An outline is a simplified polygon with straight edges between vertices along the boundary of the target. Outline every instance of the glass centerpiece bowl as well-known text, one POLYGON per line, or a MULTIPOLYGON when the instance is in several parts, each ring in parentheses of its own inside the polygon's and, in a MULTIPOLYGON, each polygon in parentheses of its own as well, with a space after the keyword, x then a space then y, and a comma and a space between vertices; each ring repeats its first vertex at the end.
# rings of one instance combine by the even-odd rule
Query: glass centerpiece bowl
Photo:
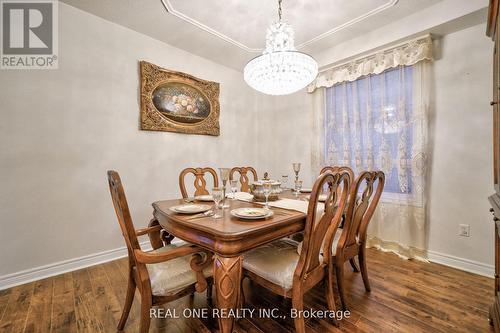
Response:
POLYGON ((261 181, 256 181, 250 184, 250 188, 251 192, 254 196, 254 201, 261 202, 265 202, 266 200, 264 188, 263 184, 267 182, 271 185, 271 190, 267 201, 275 201, 279 199, 279 194, 282 192, 281 187, 281 183, 277 181, 271 180, 268 181, 264 180, 261 181))

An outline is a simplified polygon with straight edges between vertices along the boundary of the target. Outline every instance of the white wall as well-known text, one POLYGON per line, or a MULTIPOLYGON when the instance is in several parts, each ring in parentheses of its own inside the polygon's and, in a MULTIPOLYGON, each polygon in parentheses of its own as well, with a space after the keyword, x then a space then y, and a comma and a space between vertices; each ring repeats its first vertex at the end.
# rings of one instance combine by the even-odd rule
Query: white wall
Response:
POLYGON ((255 94, 244 82, 241 73, 198 57, 64 4, 59 3, 60 27, 59 31, 60 61, 58 70, 0 71, 0 101, 2 117, 0 124, 0 249, 1 255, 0 276, 43 265, 124 246, 112 206, 106 178, 106 170, 113 169, 120 171, 136 227, 145 226, 151 217, 153 201, 179 196, 177 176, 180 170, 187 166, 231 166, 241 164, 255 164, 257 148, 254 144, 255 120, 254 104, 255 94), (220 82, 221 133, 219 137, 189 135, 139 130, 139 60, 146 60, 170 69, 186 72, 202 78, 220 82))
POLYGON ((434 64, 435 88, 435 117, 432 122, 434 136, 432 141, 431 188, 429 200, 430 228, 429 249, 436 252, 493 265, 494 255, 494 228, 487 198, 493 192, 492 149, 492 115, 489 103, 492 95, 492 59, 493 45, 490 39, 485 36, 486 24, 482 24, 444 36, 440 41, 441 56, 434 64), (459 223, 471 225, 471 236, 467 238, 457 236, 459 223))
POLYGON ((259 98, 263 107, 258 108, 259 153, 257 157, 259 167, 264 171, 268 171, 273 179, 280 179, 281 176, 286 174, 289 176, 288 187, 293 186, 294 173, 292 167, 292 163, 297 162, 301 162, 300 178, 304 180, 304 186, 311 186, 310 161, 310 146, 312 137, 309 101, 311 96, 304 91, 286 97, 268 96, 260 95, 259 98))

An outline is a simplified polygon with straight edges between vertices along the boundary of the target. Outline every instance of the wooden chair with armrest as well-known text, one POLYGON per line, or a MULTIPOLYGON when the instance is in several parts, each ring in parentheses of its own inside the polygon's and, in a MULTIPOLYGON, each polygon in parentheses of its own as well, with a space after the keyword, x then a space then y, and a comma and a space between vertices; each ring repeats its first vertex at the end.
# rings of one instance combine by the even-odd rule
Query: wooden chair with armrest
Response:
MULTIPOLYGON (((334 274, 327 272, 333 266, 329 265, 332 241, 341 219, 342 212, 346 203, 351 181, 349 174, 345 172, 337 173, 326 172, 318 177, 314 185, 309 203, 304 232, 304 239, 302 245, 302 251, 298 254, 297 244, 290 240, 279 240, 260 247, 245 254, 243 262, 243 275, 273 292, 287 298, 291 298, 293 308, 298 311, 303 310, 303 298, 305 293, 326 278, 331 278, 334 274), (316 216, 319 196, 322 192, 323 187, 326 183, 330 184, 328 196, 322 216, 316 216), (341 187, 340 196, 336 188, 341 187), (325 253, 324 257, 321 253, 325 253)), ((333 293, 332 283, 325 283, 329 310, 336 311, 333 293)), ((305 332, 304 317, 298 316, 294 321, 296 331, 300 333, 305 332)))
POLYGON ((250 172, 253 176, 253 180, 256 181, 258 180, 258 176, 256 170, 252 167, 233 167, 230 172, 229 179, 231 180, 235 179, 235 173, 238 173, 240 175, 239 179, 241 186, 241 192, 250 192, 250 183, 248 175, 250 172))
POLYGON ((129 268, 129 274, 127 292, 123 312, 117 327, 118 331, 122 331, 127 320, 132 304, 136 288, 138 289, 141 296, 141 307, 140 328, 139 332, 143 333, 148 332, 151 320, 149 311, 151 307, 169 302, 195 292, 203 292, 207 287, 207 283, 212 281, 212 254, 193 245, 187 245, 178 247, 174 245, 163 245, 160 236, 161 226, 153 223, 147 228, 135 230, 133 224, 121 180, 117 172, 108 170, 108 181, 113 203, 120 227, 128 250, 129 268), (150 235, 151 242, 154 250, 150 252, 141 251, 137 236, 150 235))
POLYGON ((194 185, 195 189, 194 196, 204 195, 211 194, 207 188, 207 182, 204 175, 210 174, 213 179, 213 187, 218 187, 219 182, 217 174, 215 170, 209 167, 198 167, 196 168, 187 168, 181 171, 179 175, 179 183, 181 194, 183 198, 188 198, 188 193, 186 188, 185 179, 186 175, 193 174, 195 178, 194 181, 194 185))
MULTIPOLYGON (((345 221, 343 229, 339 229, 335 235, 332 248, 332 259, 329 263, 334 267, 340 298, 344 311, 347 307, 345 293, 344 274, 343 267, 345 262, 349 260, 355 272, 359 272, 355 264, 354 259, 357 255, 360 266, 361 273, 366 291, 370 291, 366 262, 366 242, 368 225, 381 197, 385 182, 385 176, 383 172, 379 171, 364 171, 358 177, 351 188, 345 221)), ((333 272, 333 268, 329 271, 333 272)))

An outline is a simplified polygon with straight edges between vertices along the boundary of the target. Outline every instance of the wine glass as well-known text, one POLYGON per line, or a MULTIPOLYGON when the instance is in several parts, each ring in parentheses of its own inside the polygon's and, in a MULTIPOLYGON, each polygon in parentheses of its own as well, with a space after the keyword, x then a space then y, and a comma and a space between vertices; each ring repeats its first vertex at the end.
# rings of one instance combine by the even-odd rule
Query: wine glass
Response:
POLYGON ((293 165, 293 170, 295 173, 295 180, 298 181, 299 179, 299 174, 301 166, 301 163, 295 163, 291 164, 293 165))
POLYGON ((284 190, 286 189, 286 185, 288 181, 288 175, 282 175, 281 179, 282 189, 284 190))
POLYGON ((215 204, 214 211, 214 216, 213 214, 214 219, 216 219, 222 217, 222 215, 217 214, 217 211, 219 207, 219 204, 222 199, 223 192, 222 189, 223 188, 215 187, 212 190, 212 194, 213 200, 215 204))
POLYGON ((302 182, 304 181, 300 180, 296 180, 295 183, 295 196, 298 197, 301 189, 302 187, 302 182))
POLYGON ((238 180, 230 180, 230 187, 231 191, 233 194, 233 199, 236 199, 236 196, 235 196, 238 189, 237 187, 238 183, 238 180))
POLYGON ((267 181, 265 182, 263 182, 263 193, 265 197, 266 201, 265 208, 268 209, 269 209, 269 206, 268 199, 271 192, 271 182, 267 181))

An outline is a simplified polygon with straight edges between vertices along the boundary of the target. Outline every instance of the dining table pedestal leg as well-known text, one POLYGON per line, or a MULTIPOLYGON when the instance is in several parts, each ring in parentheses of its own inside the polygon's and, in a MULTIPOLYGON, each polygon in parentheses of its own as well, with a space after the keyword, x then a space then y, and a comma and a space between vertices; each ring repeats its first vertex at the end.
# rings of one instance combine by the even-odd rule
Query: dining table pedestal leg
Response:
POLYGON ((234 318, 233 314, 236 314, 239 304, 242 269, 242 260, 241 256, 231 257, 223 257, 216 255, 214 261, 214 275, 216 290, 217 307, 219 310, 219 320, 218 318, 220 332, 225 333, 232 333, 234 324, 234 318))

